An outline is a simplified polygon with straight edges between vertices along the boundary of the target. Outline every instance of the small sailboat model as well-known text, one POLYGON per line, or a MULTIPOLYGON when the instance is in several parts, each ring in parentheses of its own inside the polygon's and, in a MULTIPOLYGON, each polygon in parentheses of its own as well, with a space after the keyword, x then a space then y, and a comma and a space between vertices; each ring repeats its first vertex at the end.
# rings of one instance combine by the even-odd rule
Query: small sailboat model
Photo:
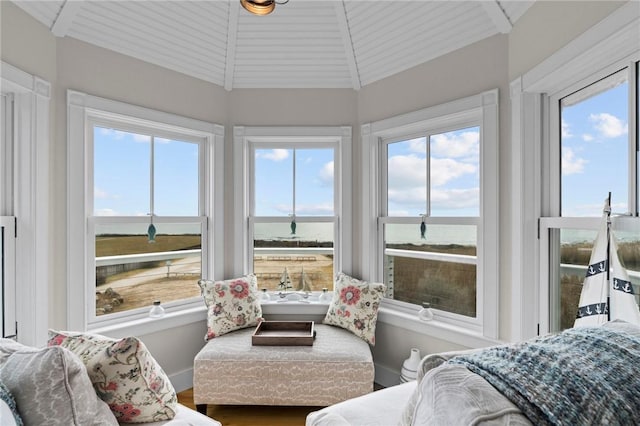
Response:
POLYGON ((306 292, 310 292, 312 291, 310 286, 309 281, 304 271, 304 270, 303 266, 302 269, 299 282, 296 290, 299 291, 306 292))
POLYGON ((278 286, 279 286, 282 292, 286 292, 287 290, 292 289, 291 280, 287 269, 285 266, 283 273, 281 274, 280 281, 278 286))
POLYGON ((579 302, 577 316, 573 327, 601 325, 609 321, 618 319, 635 324, 640 325, 640 311, 636 302, 633 286, 626 270, 622 265, 617 254, 617 245, 615 236, 611 228, 611 210, 610 203, 611 195, 609 194, 604 206, 603 217, 591 255, 579 302))

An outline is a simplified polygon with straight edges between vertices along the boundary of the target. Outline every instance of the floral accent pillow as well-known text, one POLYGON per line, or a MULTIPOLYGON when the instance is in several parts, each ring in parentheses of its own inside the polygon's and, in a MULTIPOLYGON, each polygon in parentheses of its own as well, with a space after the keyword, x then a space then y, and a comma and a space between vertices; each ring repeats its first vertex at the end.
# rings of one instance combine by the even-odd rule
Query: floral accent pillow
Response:
POLYGON ((139 423, 169 420, 175 416, 178 402, 176 393, 169 379, 160 366, 140 340, 134 337, 129 337, 122 339, 113 339, 100 335, 49 330, 48 346, 58 345, 68 349, 77 355, 85 365, 90 379, 97 394, 107 404, 119 422, 139 423))
POLYGON ((332 325, 347 329, 373 346, 375 342, 375 331, 379 305, 387 287, 381 283, 371 283, 353 278, 343 273, 339 273, 334 284, 333 298, 329 305, 328 311, 323 321, 324 324, 332 325))
POLYGON ((199 283, 205 303, 208 308, 206 341, 230 332, 236 330, 257 325, 262 319, 262 310, 260 302, 260 296, 255 275, 251 274, 243 277, 222 281, 200 280, 199 283))

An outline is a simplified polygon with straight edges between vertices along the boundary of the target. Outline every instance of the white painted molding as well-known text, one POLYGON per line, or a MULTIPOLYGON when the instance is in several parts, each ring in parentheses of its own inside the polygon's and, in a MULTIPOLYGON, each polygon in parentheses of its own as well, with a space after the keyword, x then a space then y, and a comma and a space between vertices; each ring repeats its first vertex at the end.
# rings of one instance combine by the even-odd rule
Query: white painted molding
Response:
POLYGON ((505 34, 511 32, 513 26, 509 19, 504 12, 496 0, 484 0, 479 2, 499 32, 505 34))
POLYGON ((189 389, 193 387, 193 368, 191 368, 169 375, 169 378, 176 392, 181 392, 185 390, 189 389))
POLYGON ((70 28, 74 19, 79 11, 83 6, 83 0, 65 0, 60 10, 51 27, 51 32, 58 37, 65 37, 70 28))
POLYGON ((466 125, 481 125, 483 143, 480 158, 482 162, 480 180, 482 199, 480 206, 482 223, 478 237, 478 246, 481 250, 484 261, 478 263, 478 278, 477 316, 468 327, 478 327, 486 338, 497 339, 499 334, 499 235, 499 193, 498 158, 499 136, 498 107, 499 95, 498 88, 486 92, 367 124, 361 126, 362 148, 362 201, 364 222, 361 237, 363 278, 370 280, 381 280, 383 275, 382 245, 378 235, 378 218, 383 209, 380 199, 381 175, 380 167, 381 155, 379 146, 381 139, 402 137, 428 131, 429 128, 439 128, 466 125))
POLYGON ((400 384, 400 369, 396 370, 383 365, 378 363, 374 364, 375 373, 374 382, 385 387, 389 387, 394 386, 400 384))
POLYGON ((228 24, 226 53, 225 64, 224 87, 226 91, 231 91, 233 87, 233 78, 235 67, 235 57, 237 41, 237 33, 239 17, 239 2, 235 1, 229 1, 229 19, 228 24))
POLYGON ((536 92, 543 92, 550 95, 608 66, 625 58, 637 55, 640 50, 640 1, 629 1, 604 19, 576 38, 531 70, 522 76, 523 91, 536 92))
POLYGON ((234 254, 235 259, 233 267, 234 275, 245 274, 249 269, 248 220, 251 202, 249 193, 250 189, 248 180, 250 143, 290 142, 319 143, 338 142, 338 150, 334 166, 334 174, 340 177, 340 186, 337 190, 334 198, 336 214, 340 218, 337 224, 339 233, 336 242, 336 254, 334 260, 338 269, 350 273, 352 266, 352 190, 351 159, 352 131, 351 126, 236 126, 233 131, 234 145, 234 187, 235 191, 234 206, 234 230, 236 234, 234 254))
POLYGON ((334 1, 334 8, 343 43, 345 55, 349 69, 354 90, 361 90, 361 84, 354 49, 344 3, 344 0, 341 1, 334 1))
POLYGON ((224 204, 224 126, 93 96, 80 92, 69 90, 67 96, 67 272, 67 325, 68 329, 111 331, 133 327, 138 335, 159 324, 169 325, 169 318, 176 318, 180 321, 190 321, 189 313, 198 307, 199 302, 187 303, 171 307, 165 320, 150 323, 146 321, 146 313, 136 309, 128 316, 96 319, 92 302, 89 298, 87 283, 94 264, 88 253, 88 223, 87 219, 92 207, 93 200, 86 199, 92 184, 92 176, 87 174, 90 169, 87 165, 91 158, 90 147, 85 140, 88 120, 113 120, 135 128, 152 129, 196 141, 200 144, 202 156, 200 166, 204 174, 201 178, 204 187, 201 194, 204 206, 199 213, 208 217, 205 241, 203 247, 203 272, 209 272, 212 266, 217 277, 222 276, 225 256, 223 212, 213 206, 224 204))
POLYGON ((511 82, 512 152, 511 163, 512 199, 512 210, 511 240, 513 253, 511 281, 512 285, 511 306, 511 340, 521 340, 538 335, 538 325, 541 334, 549 331, 549 317, 548 260, 541 255, 541 248, 549 245, 548 236, 544 233, 538 234, 538 218, 558 210, 557 202, 549 196, 550 182, 559 181, 559 169, 549 164, 559 164, 559 150, 547 149, 547 156, 554 155, 553 159, 543 159, 543 147, 551 144, 552 129, 559 128, 558 115, 549 109, 549 95, 558 98, 626 66, 640 58, 640 2, 630 1, 572 41, 521 77, 511 82))
POLYGON ((1 85, 2 93, 11 94, 14 101, 14 215, 17 219, 16 260, 16 282, 21 284, 16 288, 16 317, 18 324, 18 340, 26 345, 40 346, 46 343, 48 323, 49 266, 49 176, 50 130, 49 126, 50 84, 2 61, 1 67, 2 71, 1 85))

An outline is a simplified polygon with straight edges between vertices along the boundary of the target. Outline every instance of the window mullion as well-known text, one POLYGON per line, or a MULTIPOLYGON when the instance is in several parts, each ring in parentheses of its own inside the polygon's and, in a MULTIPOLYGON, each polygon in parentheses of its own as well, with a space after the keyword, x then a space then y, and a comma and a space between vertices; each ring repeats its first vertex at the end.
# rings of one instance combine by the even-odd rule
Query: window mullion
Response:
POLYGON ((426 209, 424 215, 428 217, 431 216, 431 142, 431 134, 426 135, 426 174, 425 178, 426 192, 426 209))
POLYGON ((628 126, 629 148, 629 175, 628 212, 633 216, 638 216, 640 213, 640 205, 639 201, 640 195, 640 167, 638 163, 640 160, 640 142, 639 138, 640 128, 640 104, 640 80, 640 62, 630 63, 628 79, 629 97, 629 115, 628 126))
POLYGON ((154 206, 154 167, 155 163, 154 158, 155 136, 151 135, 150 144, 150 189, 149 187, 150 195, 150 215, 152 219, 155 211, 154 206))

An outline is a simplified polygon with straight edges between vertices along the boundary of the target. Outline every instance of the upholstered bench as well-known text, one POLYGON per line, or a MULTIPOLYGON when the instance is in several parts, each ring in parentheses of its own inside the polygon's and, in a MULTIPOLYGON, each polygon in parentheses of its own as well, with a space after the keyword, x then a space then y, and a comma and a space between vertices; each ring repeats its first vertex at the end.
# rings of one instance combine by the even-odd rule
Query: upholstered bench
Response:
POLYGON ((371 392, 373 388, 374 368, 371 351, 368 343, 347 330, 329 325, 315 324, 316 336, 313 346, 253 346, 251 338, 254 328, 239 330, 211 339, 196 356, 194 362, 194 384, 193 388, 194 402, 200 412, 206 412, 206 404, 237 405, 281 405, 326 406, 371 392))

